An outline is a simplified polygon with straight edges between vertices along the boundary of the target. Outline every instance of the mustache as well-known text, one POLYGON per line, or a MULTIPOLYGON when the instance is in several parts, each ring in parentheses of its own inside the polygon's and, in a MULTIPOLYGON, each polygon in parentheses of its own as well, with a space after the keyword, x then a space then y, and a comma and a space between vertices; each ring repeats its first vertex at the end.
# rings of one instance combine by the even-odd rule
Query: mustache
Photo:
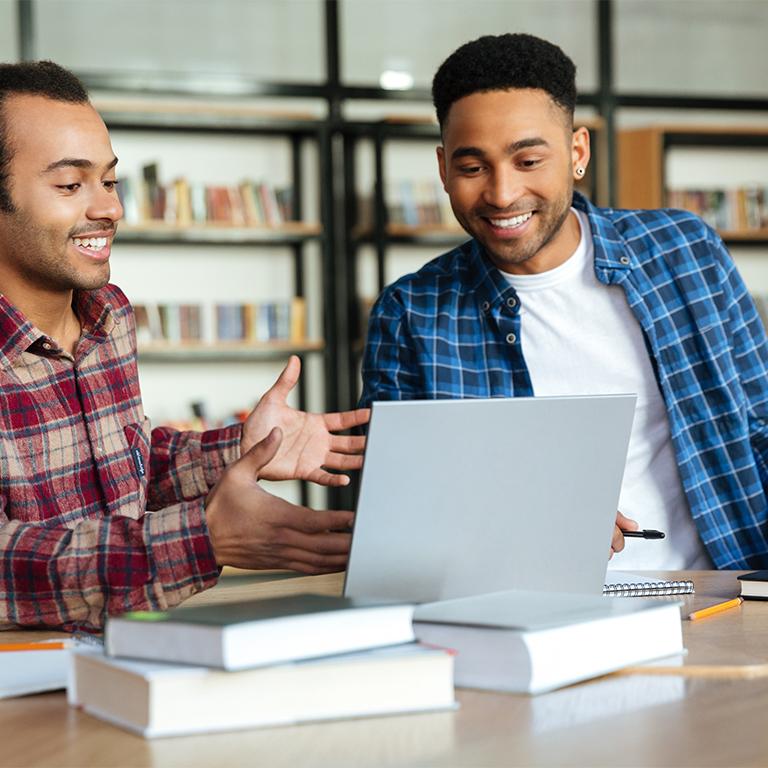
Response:
POLYGON ((87 236, 93 233, 103 233, 105 232, 113 234, 116 232, 117 228, 115 222, 109 221, 105 221, 99 224, 95 223, 85 228, 76 229, 70 232, 70 237, 76 237, 87 236))
POLYGON ((511 207, 505 208, 498 208, 491 206, 479 206, 473 209, 473 213, 477 216, 488 218, 510 217, 532 212, 537 212, 544 207, 540 202, 524 205, 517 204, 511 207))

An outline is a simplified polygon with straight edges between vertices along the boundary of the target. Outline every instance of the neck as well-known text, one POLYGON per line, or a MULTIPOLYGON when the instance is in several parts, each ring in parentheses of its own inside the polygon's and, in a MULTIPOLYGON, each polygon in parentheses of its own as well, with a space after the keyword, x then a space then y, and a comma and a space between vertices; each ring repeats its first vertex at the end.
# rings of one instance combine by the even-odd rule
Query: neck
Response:
POLYGON ((21 311, 30 322, 47 336, 57 342, 61 348, 73 354, 80 336, 81 329, 79 321, 72 307, 74 290, 57 291, 40 289, 31 290, 0 279, 0 291, 15 307, 21 311))

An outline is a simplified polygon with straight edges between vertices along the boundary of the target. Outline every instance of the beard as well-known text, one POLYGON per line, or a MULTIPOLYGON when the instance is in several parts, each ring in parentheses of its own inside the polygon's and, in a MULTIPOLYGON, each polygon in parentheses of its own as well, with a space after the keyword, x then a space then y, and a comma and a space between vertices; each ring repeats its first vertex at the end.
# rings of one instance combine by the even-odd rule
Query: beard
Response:
MULTIPOLYGON (((81 226, 69 231, 56 227, 42 225, 21 208, 16 207, 12 213, 5 213, 1 219, 3 246, 6 261, 12 264, 13 271, 27 284, 46 291, 57 292, 73 290, 93 290, 107 285, 110 275, 110 266, 108 261, 102 264, 80 267, 70 253, 71 238, 78 233, 83 233, 85 228, 81 226)), ((100 224, 100 229, 114 229, 114 223, 108 226, 100 224)))
POLYGON ((573 193, 571 185, 566 195, 550 201, 537 197, 527 197, 517 202, 513 208, 501 210, 487 206, 477 206, 467 214, 454 210, 457 219, 466 232, 481 244, 495 265, 502 270, 514 266, 522 264, 531 259, 548 246, 560 233, 569 216, 573 193), (504 240, 496 237, 489 231, 486 220, 490 218, 497 218, 513 216, 528 211, 534 211, 531 223, 535 225, 534 229, 518 238, 504 240))

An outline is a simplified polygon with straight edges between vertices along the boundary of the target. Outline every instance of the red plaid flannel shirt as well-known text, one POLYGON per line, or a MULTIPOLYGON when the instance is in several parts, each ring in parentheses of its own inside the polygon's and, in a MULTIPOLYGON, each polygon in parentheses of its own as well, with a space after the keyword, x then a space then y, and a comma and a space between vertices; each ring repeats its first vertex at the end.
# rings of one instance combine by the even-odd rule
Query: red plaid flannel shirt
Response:
POLYGON ((99 629, 107 615, 135 609, 166 609, 215 583, 218 572, 204 517, 203 500, 225 466, 239 456, 240 427, 197 433, 150 427, 142 408, 136 359, 135 327, 132 309, 123 293, 112 285, 102 289, 76 294, 76 310, 83 329, 74 359, 36 328, 0 294, 0 628, 35 626, 99 629))

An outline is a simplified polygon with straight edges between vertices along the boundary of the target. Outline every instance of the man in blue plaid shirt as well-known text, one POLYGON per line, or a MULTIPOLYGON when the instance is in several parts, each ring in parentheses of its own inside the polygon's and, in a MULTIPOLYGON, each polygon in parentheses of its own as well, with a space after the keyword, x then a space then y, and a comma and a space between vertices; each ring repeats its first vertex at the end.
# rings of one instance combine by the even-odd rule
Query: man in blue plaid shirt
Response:
MULTIPOLYGON (((612 545, 621 568, 768 568, 768 396, 766 335, 751 298, 720 238, 695 215, 674 210, 636 211, 597 208, 572 189, 584 175, 590 158, 588 131, 573 127, 576 67, 558 47, 527 34, 482 37, 459 48, 439 68, 432 87, 443 140, 437 152, 441 178, 457 219, 472 239, 386 288, 372 310, 363 369, 363 406, 377 400, 637 393, 638 401, 612 545), (639 526, 667 531, 661 543, 624 538, 622 532, 639 526)), ((510 462, 524 448, 510 440, 510 462)))

